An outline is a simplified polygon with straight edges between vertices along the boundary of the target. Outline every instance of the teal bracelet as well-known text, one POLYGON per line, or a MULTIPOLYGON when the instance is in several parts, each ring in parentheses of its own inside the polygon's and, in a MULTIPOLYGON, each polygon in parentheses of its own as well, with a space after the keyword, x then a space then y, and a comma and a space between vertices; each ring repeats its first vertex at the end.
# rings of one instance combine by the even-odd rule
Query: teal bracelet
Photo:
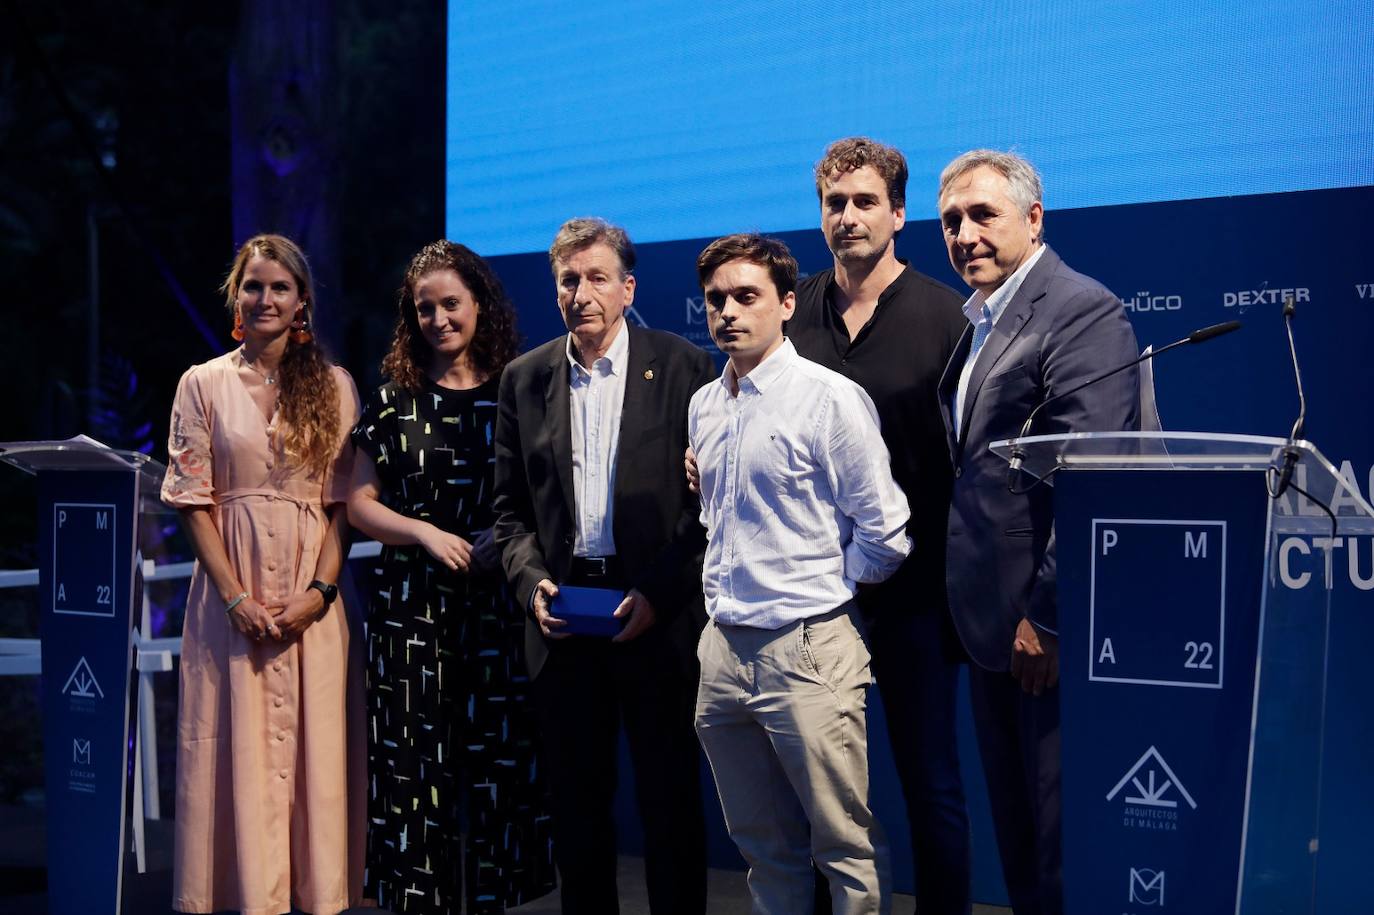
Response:
POLYGON ((225 607, 225 613, 228 614, 238 605, 243 601, 248 598, 248 594, 245 590, 231 600, 225 607))

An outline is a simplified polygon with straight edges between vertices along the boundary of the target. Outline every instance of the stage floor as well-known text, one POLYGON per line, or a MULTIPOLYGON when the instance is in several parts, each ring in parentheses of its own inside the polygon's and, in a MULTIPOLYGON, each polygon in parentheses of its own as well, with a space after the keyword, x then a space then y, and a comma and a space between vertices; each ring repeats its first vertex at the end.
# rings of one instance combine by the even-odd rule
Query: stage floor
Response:
MULTIPOLYGON (((9 915, 47 915, 46 872, 43 863, 45 840, 41 808, 0 807, 0 910, 9 915)), ((146 823, 145 844, 148 873, 136 874, 132 854, 127 859, 122 910, 129 915, 152 915, 170 912, 172 823, 168 820, 146 823)), ((744 872, 728 870, 711 870, 709 878, 709 910, 712 915, 748 915, 749 907, 744 872)), ((621 915, 649 915, 641 858, 622 856, 619 863, 619 884, 621 892, 621 915)), ((510 911, 514 915, 556 915, 560 910, 557 892, 510 911)), ((914 909, 914 898, 900 894, 894 896, 893 912, 904 915, 914 909)), ((973 915, 1009 915, 1010 909, 975 905, 973 915)), ((380 912, 376 909, 351 909, 349 915, 380 912)))

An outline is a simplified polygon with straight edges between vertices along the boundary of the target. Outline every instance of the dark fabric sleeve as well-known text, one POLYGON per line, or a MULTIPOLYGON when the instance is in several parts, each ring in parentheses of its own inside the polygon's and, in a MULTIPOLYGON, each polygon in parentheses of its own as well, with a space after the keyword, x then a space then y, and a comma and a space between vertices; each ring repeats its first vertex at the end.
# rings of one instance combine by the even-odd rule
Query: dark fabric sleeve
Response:
MULTIPOLYGON (((700 505, 698 496, 689 489, 683 467, 679 463, 668 470, 672 478, 666 483, 680 488, 681 510, 674 526, 673 536, 656 558, 634 582, 634 586, 648 598, 658 614, 660 624, 667 622, 680 613, 701 590, 701 565, 706 545, 706 533, 700 522, 700 505)), ((689 380, 680 403, 673 404, 681 429, 681 442, 687 443, 688 409, 693 393, 716 378, 714 363, 706 350, 698 349, 685 352, 684 358, 690 361, 687 370, 689 380)))
MULTIPOLYGON (((1067 317, 1045 340, 1044 372, 1047 398, 1071 388, 1098 373, 1130 361, 1138 355, 1135 336, 1120 300, 1101 289, 1087 288, 1064 305, 1062 313, 1067 317)), ((1046 416, 1037 422, 1036 434, 1097 431, 1133 431, 1139 428, 1139 369, 1133 368, 1092 385, 1051 405, 1046 416)), ((1035 626, 1057 633, 1057 572, 1055 539, 1052 531, 1030 595, 1026 614, 1035 626)))
POLYGON ((495 538, 501 549, 504 570, 519 606, 528 613, 535 586, 544 578, 551 578, 539 543, 537 521, 525 465, 521 439, 517 372, 508 368, 502 375, 498 398, 498 412, 495 435, 496 468, 493 507, 496 515, 495 538))
POLYGON ((384 443, 389 440, 391 430, 394 425, 395 410, 391 409, 386 418, 393 421, 388 423, 380 417, 390 406, 394 408, 396 388, 389 384, 385 384, 371 392, 364 402, 357 422, 350 433, 354 447, 369 456, 376 465, 384 443), (392 402, 388 405, 384 400, 384 396, 392 402))

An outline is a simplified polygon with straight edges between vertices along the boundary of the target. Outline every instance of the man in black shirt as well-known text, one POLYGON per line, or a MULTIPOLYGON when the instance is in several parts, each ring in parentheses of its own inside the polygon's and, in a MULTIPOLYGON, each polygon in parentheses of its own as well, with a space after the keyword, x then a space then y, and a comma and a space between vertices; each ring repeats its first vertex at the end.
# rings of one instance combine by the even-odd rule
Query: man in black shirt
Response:
POLYGON ((796 310, 785 331, 801 355, 849 377, 863 387, 877 407, 894 475, 912 505, 908 531, 914 543, 911 555, 891 579, 858 594, 868 625, 873 663, 910 822, 917 880, 917 910, 924 915, 968 912, 970 887, 969 828, 959 770, 955 731, 955 700, 960 649, 949 618, 945 592, 945 541, 952 472, 936 391, 941 374, 966 324, 960 295, 895 258, 895 237, 905 223, 906 160, 898 150, 861 136, 833 142, 815 169, 823 232, 834 257, 833 268, 812 275, 797 286, 796 310))

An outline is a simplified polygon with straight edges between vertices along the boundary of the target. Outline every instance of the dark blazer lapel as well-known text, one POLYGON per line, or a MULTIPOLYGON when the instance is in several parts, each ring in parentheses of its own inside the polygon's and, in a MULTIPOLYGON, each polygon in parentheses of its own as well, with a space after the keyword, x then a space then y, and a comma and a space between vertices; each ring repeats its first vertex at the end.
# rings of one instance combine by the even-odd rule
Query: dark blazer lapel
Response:
POLYGON ((953 399, 961 372, 970 348, 973 329, 972 325, 968 325, 954 348, 946 365, 937 389, 940 413, 944 424, 947 445, 953 465, 957 466, 959 462, 959 454, 958 443, 954 435, 953 399))
POLYGON ((545 367, 545 416, 550 444, 561 487, 568 520, 576 519, 575 494, 572 474, 569 372, 565 347, 555 347, 550 361, 545 367))
POLYGON ((974 365, 970 375, 964 401, 960 429, 961 442, 967 438, 970 416, 982 385, 1015 339, 1033 312, 1033 302, 1023 295, 1024 289, 1019 291, 995 324, 974 365))
POLYGON ((1037 264, 1033 267, 993 328, 971 372, 964 402, 961 426, 961 439, 966 438, 969 427, 969 418, 982 386, 1033 314, 1037 302, 1046 295, 1048 287, 1048 279, 1059 262, 1057 255, 1047 248, 1037 264))
MULTIPOLYGON (((657 399, 653 396, 662 382, 660 375, 664 368, 657 365, 658 355, 649 333, 630 333, 628 348, 618 450, 616 457, 616 490, 612 499, 617 499, 627 477, 635 468, 634 454, 644 430, 652 421, 652 412, 657 399)), ((621 516, 617 504, 614 516, 617 521, 621 516)), ((630 331, 628 323, 623 332, 630 331)))

